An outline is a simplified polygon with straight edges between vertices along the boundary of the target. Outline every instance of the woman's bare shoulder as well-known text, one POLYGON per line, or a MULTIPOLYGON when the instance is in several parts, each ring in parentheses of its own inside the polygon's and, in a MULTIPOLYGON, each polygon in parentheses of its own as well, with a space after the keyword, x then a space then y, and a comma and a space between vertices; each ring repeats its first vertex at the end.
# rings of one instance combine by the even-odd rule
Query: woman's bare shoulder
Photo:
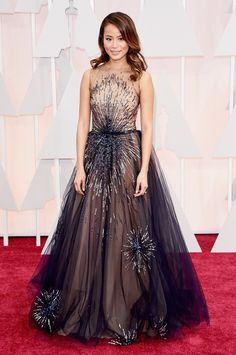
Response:
POLYGON ((92 67, 85 70, 83 74, 84 77, 87 78, 88 78, 94 74, 98 72, 99 72, 99 71, 102 66, 101 65, 97 67, 96 68, 92 67))
POLYGON ((94 68, 90 68, 86 69, 83 73, 83 76, 86 78, 90 76, 90 74, 93 69, 94 68))
POLYGON ((150 81, 152 80, 152 76, 150 72, 146 70, 143 70, 140 77, 140 83, 141 81, 144 82, 150 81))
POLYGON ((142 73, 140 79, 140 88, 143 88, 144 89, 148 87, 153 86, 153 82, 151 73, 148 71, 142 71, 142 73))

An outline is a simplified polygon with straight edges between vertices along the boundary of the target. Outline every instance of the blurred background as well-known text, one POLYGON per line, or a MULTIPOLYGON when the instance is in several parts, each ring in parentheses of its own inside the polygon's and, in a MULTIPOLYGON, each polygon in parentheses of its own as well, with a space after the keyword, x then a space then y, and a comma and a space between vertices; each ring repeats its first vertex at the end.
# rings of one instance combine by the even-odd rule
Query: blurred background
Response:
MULTIPOLYGON (((90 67, 89 60, 99 55, 97 40, 101 20, 110 12, 121 11, 131 16, 135 23, 140 37, 142 50, 148 65, 148 71, 152 74, 155 90, 154 145, 170 186, 177 212, 186 236, 190 240, 193 234, 220 233, 218 251, 234 251, 233 237, 236 217, 235 199, 236 195, 236 138, 236 115, 234 111, 235 96, 236 15, 235 0, 128 0, 93 0, 19 1, 1 0, 0 5, 0 232, 6 246, 9 236, 36 236, 36 243, 40 246, 40 237, 52 233, 60 207, 60 201, 75 162, 76 149, 75 141, 79 107, 79 85, 84 70, 90 67)), ((198 250, 193 244, 191 251, 198 250)), ((141 124, 138 118, 137 127, 141 124)))

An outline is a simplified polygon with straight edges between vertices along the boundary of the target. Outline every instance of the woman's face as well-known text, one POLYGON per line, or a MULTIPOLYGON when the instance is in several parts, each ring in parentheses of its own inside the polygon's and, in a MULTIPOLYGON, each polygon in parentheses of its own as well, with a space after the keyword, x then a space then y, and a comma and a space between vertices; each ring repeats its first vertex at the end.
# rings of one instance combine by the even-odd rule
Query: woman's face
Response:
POLYGON ((123 39, 121 34, 117 27, 112 24, 109 24, 105 26, 104 31, 103 43, 106 52, 112 60, 116 61, 121 59, 126 56, 126 54, 128 51, 129 47, 126 41, 123 39))

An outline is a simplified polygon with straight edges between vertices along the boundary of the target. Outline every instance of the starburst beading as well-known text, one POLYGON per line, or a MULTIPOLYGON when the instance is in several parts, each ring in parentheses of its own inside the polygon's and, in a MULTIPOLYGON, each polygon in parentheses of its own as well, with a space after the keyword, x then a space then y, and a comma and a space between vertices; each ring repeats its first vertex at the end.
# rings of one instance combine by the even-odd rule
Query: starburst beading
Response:
POLYGON ((56 289, 50 289, 48 290, 41 290, 40 294, 36 297, 32 314, 35 321, 39 327, 45 330, 50 333, 53 332, 59 310, 59 306, 61 298, 60 290, 56 289))
POLYGON ((157 330, 159 335, 161 339, 166 340, 168 339, 168 326, 167 321, 163 318, 165 317, 161 317, 159 318, 156 317, 152 319, 152 328, 156 329, 157 330))
POLYGON ((127 244, 123 246, 122 250, 129 266, 131 264, 133 269, 136 269, 139 273, 142 271, 147 271, 147 268, 151 269, 151 259, 154 255, 154 251, 156 250, 156 245, 154 241, 150 238, 148 230, 148 225, 144 230, 140 227, 136 229, 132 229, 128 235, 127 240, 127 244))
POLYGON ((135 329, 132 328, 127 330, 125 329, 119 324, 119 328, 121 329, 122 335, 116 334, 115 338, 111 339, 108 343, 112 345, 121 345, 123 346, 130 345, 136 341, 137 339, 137 323, 135 329))

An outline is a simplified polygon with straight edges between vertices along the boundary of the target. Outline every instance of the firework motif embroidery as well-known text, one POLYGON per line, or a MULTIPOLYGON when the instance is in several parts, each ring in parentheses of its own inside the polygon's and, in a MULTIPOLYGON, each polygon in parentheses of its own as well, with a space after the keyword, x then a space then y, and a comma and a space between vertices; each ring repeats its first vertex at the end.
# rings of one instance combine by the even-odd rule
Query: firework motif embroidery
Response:
POLYGON ((168 326, 167 322, 164 318, 163 316, 159 318, 157 317, 153 318, 151 322, 152 324, 152 328, 157 329, 159 335, 161 339, 166 340, 168 339, 168 326))
POLYGON ((140 226, 137 230, 133 229, 127 234, 128 238, 127 239, 127 244, 123 246, 122 252, 123 252, 125 257, 128 262, 127 268, 131 264, 133 269, 136 269, 139 273, 142 271, 147 271, 147 268, 151 269, 151 258, 154 257, 154 252, 156 249, 156 245, 154 241, 150 238, 148 230, 148 226, 147 225, 144 231, 140 226))
POLYGON ((108 343, 112 345, 129 345, 137 341, 137 323, 136 325, 136 329, 131 329, 125 330, 119 323, 119 328, 121 329, 122 333, 122 335, 116 334, 114 339, 111 339, 108 343))
POLYGON ((93 129, 99 131, 105 128, 117 131, 122 131, 134 128, 138 110, 139 102, 139 96, 134 88, 130 79, 128 79, 126 75, 113 73, 107 73, 102 70, 98 72, 98 79, 91 89, 91 105, 93 129))
MULTIPOLYGON (((127 194, 127 198, 130 199, 130 186, 135 185, 137 171, 141 161, 141 148, 139 134, 135 125, 140 98, 139 97, 138 83, 134 84, 130 78, 130 71, 118 72, 111 72, 103 67, 92 70, 91 74, 90 97, 92 120, 92 130, 89 132, 84 154, 84 166, 86 174, 86 191, 93 191, 92 199, 97 200, 102 209, 101 212, 101 220, 104 225, 110 223, 115 222, 115 215, 112 211, 113 196, 121 191, 127 194)), ((104 228, 100 236, 110 235, 109 230, 110 226, 106 226, 107 232, 104 228)))
POLYGON ((54 329, 55 323, 57 319, 61 297, 60 291, 56 289, 51 289, 49 290, 41 290, 40 294, 36 297, 34 304, 33 315, 33 317, 39 327, 51 333, 54 329))

